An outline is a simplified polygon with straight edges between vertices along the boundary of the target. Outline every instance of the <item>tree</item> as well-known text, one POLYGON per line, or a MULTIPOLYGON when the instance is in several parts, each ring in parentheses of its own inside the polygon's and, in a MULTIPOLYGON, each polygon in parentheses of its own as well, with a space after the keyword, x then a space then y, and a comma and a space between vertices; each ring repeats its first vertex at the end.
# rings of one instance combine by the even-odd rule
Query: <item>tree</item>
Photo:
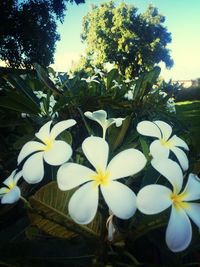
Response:
POLYGON ((141 72, 149 70, 156 64, 162 61, 165 63, 166 67, 170 68, 173 64, 173 61, 170 56, 170 51, 167 47, 167 44, 171 42, 171 35, 163 25, 165 18, 163 15, 159 14, 157 8, 150 5, 143 14, 138 14, 138 9, 131 5, 127 5, 123 1, 119 6, 115 6, 114 1, 109 1, 111 2, 101 4, 99 7, 95 5, 92 7, 92 11, 85 16, 83 20, 83 31, 81 36, 82 41, 86 43, 86 51, 87 65, 89 60, 91 65, 102 67, 107 62, 112 63, 118 67, 122 74, 133 77, 137 77, 141 72))
POLYGON ((5 61, 8 66, 15 67, 30 67, 35 62, 37 62, 43 66, 47 66, 53 62, 53 55, 55 51, 55 44, 60 38, 57 32, 57 26, 56 24, 57 20, 63 21, 64 17, 64 12, 66 9, 66 3, 69 2, 83 3, 85 0, 30 0, 26 1, 14 0, 0 0, 0 18, 1 22, 0 27, 0 60, 5 61))

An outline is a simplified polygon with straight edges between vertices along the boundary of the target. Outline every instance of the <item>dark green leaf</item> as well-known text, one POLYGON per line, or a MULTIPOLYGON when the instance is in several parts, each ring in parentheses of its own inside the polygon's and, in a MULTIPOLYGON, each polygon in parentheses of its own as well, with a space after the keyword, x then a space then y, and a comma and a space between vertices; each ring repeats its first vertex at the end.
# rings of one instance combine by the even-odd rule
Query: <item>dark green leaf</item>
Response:
POLYGON ((48 76, 48 74, 46 72, 39 64, 35 63, 34 66, 36 70, 37 74, 39 78, 47 87, 48 88, 57 94, 62 94, 62 92, 58 90, 56 86, 54 84, 50 79, 48 76))
POLYGON ((27 84, 25 82, 20 76, 15 74, 16 73, 10 73, 8 74, 3 76, 3 78, 17 90, 29 99, 33 104, 38 105, 39 105, 39 99, 36 97, 31 88, 29 88, 27 84))
POLYGON ((114 85, 113 80, 118 80, 119 76, 119 73, 117 69, 112 69, 107 75, 107 88, 109 89, 114 85))
POLYGON ((40 109, 38 105, 33 102, 28 98, 25 95, 16 93, 17 92, 9 92, 11 93, 7 93, 7 95, 0 98, 0 106, 5 108, 13 110, 30 114, 38 114, 40 111, 40 109))
POLYGON ((109 129, 109 143, 113 151, 114 150, 118 147, 118 146, 122 144, 123 141, 129 127, 131 120, 131 116, 127 116, 125 120, 123 121, 122 126, 118 127, 114 126, 109 129))
POLYGON ((136 99, 141 100, 145 93, 147 93, 147 91, 149 91, 156 82, 161 70, 159 67, 155 67, 154 69, 146 73, 143 73, 140 77, 136 82, 135 88, 134 91, 134 99, 136 99))
POLYGON ((97 238, 100 236, 102 227, 102 219, 100 214, 98 212, 95 218, 90 224, 86 225, 80 225, 75 223, 71 218, 68 212, 68 204, 71 197, 75 190, 63 191, 59 190, 56 182, 51 182, 40 189, 35 195, 30 198, 30 202, 33 209, 30 213, 30 216, 32 223, 42 230, 55 236, 63 237, 72 236, 76 233, 81 234, 87 237, 97 238))

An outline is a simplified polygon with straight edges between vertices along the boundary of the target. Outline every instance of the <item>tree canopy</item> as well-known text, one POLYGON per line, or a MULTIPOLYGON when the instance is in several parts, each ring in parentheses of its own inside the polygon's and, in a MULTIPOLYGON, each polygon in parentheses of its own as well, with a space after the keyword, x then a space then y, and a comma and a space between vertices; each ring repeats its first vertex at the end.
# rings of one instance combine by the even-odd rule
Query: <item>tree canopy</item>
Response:
POLYGON ((0 27, 0 60, 4 61, 8 66, 15 67, 30 67, 35 61, 43 66, 47 66, 53 62, 53 53, 54 55, 56 41, 60 38, 57 32, 57 20, 63 21, 67 2, 83 3, 85 0, 0 0, 0 18, 1 22, 0 27))
POLYGON ((159 13, 157 9, 150 4, 147 9, 143 14, 139 14, 137 8, 131 5, 128 5, 123 2, 117 7, 113 1, 108 2, 97 6, 93 4, 92 9, 83 19, 83 26, 82 39, 86 44, 86 57, 82 59, 82 64, 88 64, 101 67, 107 62, 112 63, 118 67, 122 74, 133 77, 137 77, 141 72, 150 70, 155 64, 163 61, 168 69, 173 65, 173 61, 170 56, 170 51, 167 47, 167 44, 171 42, 171 35, 167 30, 167 28, 163 25, 165 21, 165 17, 159 13))

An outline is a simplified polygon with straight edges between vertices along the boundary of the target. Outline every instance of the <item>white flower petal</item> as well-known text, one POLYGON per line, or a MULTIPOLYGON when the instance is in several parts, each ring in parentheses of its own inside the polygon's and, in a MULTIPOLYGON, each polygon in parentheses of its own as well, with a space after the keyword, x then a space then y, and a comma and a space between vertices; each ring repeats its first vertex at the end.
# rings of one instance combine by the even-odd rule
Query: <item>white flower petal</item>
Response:
POLYGON ((187 214, 197 226, 199 229, 200 227, 200 204, 198 203, 189 203, 188 201, 187 206, 188 207, 184 208, 184 209, 187 214))
POLYGON ((184 197, 184 201, 188 201, 199 200, 200 198, 200 180, 196 174, 190 173, 189 176, 187 183, 183 192, 182 193, 184 197))
POLYGON ((187 156, 184 151, 177 147, 173 147, 172 149, 171 147, 171 151, 174 153, 178 160, 183 170, 186 171, 188 169, 189 165, 188 159, 187 156))
POLYGON ((116 127, 120 127, 125 119, 126 118, 114 118, 115 123, 116 127))
POLYGON ((168 246, 171 251, 176 252, 182 251, 187 248, 191 241, 192 235, 192 229, 190 221, 184 210, 180 208, 178 210, 174 207, 172 207, 172 209, 169 222, 167 227, 166 234, 166 242, 168 246))
POLYGON ((42 141, 45 142, 46 139, 50 137, 50 128, 52 121, 50 121, 48 122, 41 127, 39 131, 35 134, 36 137, 42 141))
POLYGON ((161 139, 162 135, 161 137, 161 132, 158 126, 154 123, 150 121, 143 121, 139 123, 138 122, 137 129, 138 133, 139 133, 146 136, 156 137, 160 139, 161 139))
POLYGON ((98 111, 90 112, 88 111, 83 114, 88 118, 97 122, 103 127, 103 126, 106 122, 107 115, 106 111, 102 110, 96 110, 98 111))
POLYGON ((53 144, 52 148, 44 152, 44 159, 48 164, 56 166, 56 165, 60 165, 64 163, 69 160, 72 155, 72 149, 70 145, 63 141, 57 140, 58 141, 54 141, 53 144))
POLYGON ((107 168, 107 170, 110 176, 108 177, 111 179, 117 179, 129 176, 137 173, 143 169, 147 161, 143 153, 136 149, 127 149, 117 154, 110 162, 107 168))
POLYGON ((76 121, 73 119, 69 119, 67 120, 66 120, 59 122, 53 126, 53 128, 51 130, 50 135, 51 139, 55 139, 60 133, 76 124, 76 121))
POLYGON ((82 149, 85 155, 89 161, 95 168, 98 172, 98 170, 105 171, 106 166, 107 164, 109 149, 108 144, 103 138, 91 136, 91 137, 86 138, 83 142, 82 147, 82 149))
POLYGON ((70 215, 75 222, 79 224, 86 224, 90 223, 93 219, 97 211, 98 203, 98 187, 94 186, 93 182, 89 182, 79 188, 72 196, 69 202, 69 207, 68 205, 69 213, 70 215))
POLYGON ((175 135, 173 135, 170 139, 169 141, 175 146, 181 147, 187 150, 189 150, 189 148, 185 141, 175 135))
POLYGON ((107 120, 108 124, 108 127, 112 125, 113 123, 114 125, 115 123, 116 127, 120 127, 122 124, 123 120, 125 120, 125 118, 111 118, 107 120))
POLYGON ((17 185, 17 183, 22 176, 22 171, 20 171, 14 175, 14 181, 17 185))
POLYGON ((133 216, 136 210, 136 198, 135 194, 130 188, 123 184, 116 181, 112 181, 108 184, 110 185, 102 186, 101 185, 101 190, 104 198, 109 208, 116 217, 123 219, 128 219, 132 216, 133 216))
POLYGON ((163 121, 157 120, 153 122, 160 128, 162 135, 162 137, 164 140, 168 140, 171 135, 172 131, 172 127, 170 125, 163 121))
POLYGON ((164 186, 156 184, 152 184, 154 185, 149 185, 142 188, 139 192, 137 196, 137 206, 138 208, 142 213, 150 215, 159 213, 163 211, 169 207, 172 203, 172 201, 170 197, 172 193, 172 191, 168 188, 164 186))
POLYGON ((6 180, 2 183, 5 185, 10 188, 10 185, 12 187, 14 183, 15 185, 14 177, 16 172, 16 168, 10 175, 7 179, 6 177, 6 180))
POLYGON ((162 145, 160 140, 156 140, 152 142, 149 148, 150 149, 150 153, 153 157, 154 158, 168 158, 169 154, 169 148, 166 147, 162 145))
POLYGON ((0 188, 0 197, 3 197, 1 195, 4 194, 8 193, 10 191, 11 190, 6 187, 1 187, 3 188, 0 188))
POLYGON ((159 159, 153 159, 151 162, 152 166, 161 174, 173 185, 175 192, 179 193, 180 189, 181 191, 183 180, 183 174, 181 169, 179 165, 174 161, 170 159, 163 159, 157 160, 159 159))
POLYGON ((45 149, 45 145, 39 142, 35 141, 30 141, 26 143, 22 148, 18 156, 18 160, 17 158, 18 164, 19 164, 29 155, 34 152, 41 151, 45 149))
POLYGON ((23 176, 26 181, 27 182, 31 184, 39 183, 43 178, 44 174, 43 156, 44 153, 43 152, 39 152, 37 153, 36 153, 27 159, 23 166, 22 171, 23 176))
POLYGON ((4 204, 11 204, 19 200, 19 199, 21 195, 21 194, 20 190, 18 186, 15 186, 14 188, 4 195, 1 199, 1 203, 4 204))
POLYGON ((86 182, 91 180, 91 177, 95 175, 96 173, 90 169, 84 166, 74 163, 64 163, 58 170, 57 177, 58 187, 62 190, 68 190, 73 188, 86 182))

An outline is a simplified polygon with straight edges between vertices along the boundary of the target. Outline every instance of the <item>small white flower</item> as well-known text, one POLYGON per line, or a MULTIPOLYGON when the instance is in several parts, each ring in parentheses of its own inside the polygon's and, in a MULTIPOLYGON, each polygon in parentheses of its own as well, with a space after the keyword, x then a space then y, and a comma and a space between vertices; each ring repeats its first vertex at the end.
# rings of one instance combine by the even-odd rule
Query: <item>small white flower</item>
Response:
POLYGON ((102 110, 96 110, 98 111, 90 112, 88 111, 84 113, 85 116, 90 119, 94 121, 95 121, 100 124, 103 130, 103 138, 105 139, 106 132, 107 128, 114 124, 117 126, 115 127, 119 127, 121 126, 123 121, 126 118, 111 118, 107 119, 107 115, 106 111, 102 110))
POLYGON ((169 98, 167 102, 166 103, 167 108, 169 112, 174 113, 176 113, 176 108, 175 103, 173 98, 169 98))
POLYGON ((123 81, 126 83, 128 83, 132 82, 132 80, 128 78, 127 79, 123 81))
POLYGON ((115 88, 121 89, 122 88, 122 84, 120 84, 115 80, 111 81, 115 84, 111 87, 114 89, 115 88))
MULTIPOLYGON (((164 99, 167 95, 167 93, 163 91, 159 91, 159 95, 161 95, 164 99)), ((156 90, 155 89, 155 91, 156 91, 156 90)))
POLYGON ((0 188, 0 193, 1 203, 4 204, 11 204, 18 201, 21 195, 21 193, 20 189, 17 185, 17 183, 22 175, 22 173, 21 171, 17 173, 16 174, 16 170, 14 170, 11 174, 3 183, 3 184, 7 186, 5 187, 0 188))
POLYGON ((104 73, 99 69, 95 67, 94 66, 94 71, 96 75, 100 75, 101 79, 104 75, 104 73))
POLYGON ((53 108, 57 102, 54 98, 54 96, 52 95, 50 96, 49 101, 49 108, 47 112, 44 105, 44 102, 47 98, 47 94, 46 94, 41 91, 34 91, 35 95, 41 100, 40 103, 40 111, 41 109, 39 116, 42 117, 47 115, 47 114, 52 117, 52 119, 56 117, 57 115, 58 117, 58 113, 57 112, 55 113, 53 112, 53 108))
POLYGON ((42 91, 33 91, 35 95, 36 95, 38 99, 45 98, 48 96, 42 91))
POLYGON ((133 91, 132 90, 128 90, 128 91, 124 96, 124 98, 129 100, 133 100, 133 91))
POLYGON ((72 153, 72 149, 70 145, 65 142, 60 140, 56 140, 56 137, 62 132, 68 128, 76 124, 76 120, 70 119, 69 120, 65 120, 58 123, 54 125, 50 132, 50 126, 52 121, 47 122, 46 124, 41 127, 39 131, 34 135, 42 142, 34 141, 30 141, 23 146, 19 154, 18 159, 18 165, 28 156, 30 156, 25 162, 22 169, 22 173, 24 178, 27 182, 32 184, 37 183, 41 181, 44 175, 44 167, 43 158, 49 165, 60 165, 67 161, 71 157, 72 153), (30 154, 35 153, 32 155, 30 154))
POLYGON ((184 151, 178 147, 184 148, 185 150, 189 150, 189 149, 186 143, 180 138, 175 135, 171 137, 170 137, 172 133, 172 127, 168 124, 162 121, 159 120, 151 122, 152 121, 143 121, 137 124, 137 131, 141 134, 147 136, 155 137, 158 139, 154 141, 153 141, 150 146, 150 151, 151 155, 155 158, 165 157, 167 158, 171 150, 174 153, 184 171, 188 169, 188 159, 184 151))
POLYGON ((99 83, 101 83, 97 80, 95 79, 97 78, 99 78, 95 75, 92 76, 87 78, 81 78, 81 80, 83 80, 87 82, 88 83, 94 82, 99 83))
POLYGON ((195 175, 191 173, 188 180, 184 190, 180 192, 182 187, 183 179, 183 175, 181 169, 177 163, 169 159, 165 159, 162 164, 155 161, 154 164, 160 169, 162 174, 166 177, 173 186, 173 191, 167 187, 162 185, 155 184, 146 186, 142 188, 139 192, 137 196, 137 206, 140 211, 145 214, 151 215, 159 213, 163 211, 171 206, 171 213, 166 232, 166 242, 168 246, 171 251, 176 252, 182 251, 187 248, 191 241, 192 235, 192 230, 191 223, 189 217, 200 229, 200 204, 191 202, 192 201, 200 199, 200 179, 195 175))
POLYGON ((128 149, 121 152, 112 159, 108 165, 107 165, 109 150, 108 143, 103 138, 91 136, 85 139, 82 145, 82 149, 89 162, 92 164, 95 170, 89 168, 79 164, 73 163, 66 163, 61 166, 58 171, 57 176, 58 187, 62 190, 69 190, 78 186, 82 185, 72 196, 69 202, 69 206, 68 207, 70 215, 74 221, 80 224, 87 224, 92 221, 97 211, 99 195, 99 188, 111 212, 116 216, 122 219, 128 219, 134 214, 136 209, 135 202, 135 195, 133 191, 125 185, 117 181, 117 180, 137 173, 143 169, 146 163, 146 159, 142 152, 135 149, 128 149))
MULTIPOLYGON (((166 104, 167 110, 172 113, 176 113, 175 102, 174 103, 174 98, 170 97, 167 101, 166 104)), ((161 95, 164 99, 167 95, 167 93, 163 91, 159 91, 159 95, 161 95)))

